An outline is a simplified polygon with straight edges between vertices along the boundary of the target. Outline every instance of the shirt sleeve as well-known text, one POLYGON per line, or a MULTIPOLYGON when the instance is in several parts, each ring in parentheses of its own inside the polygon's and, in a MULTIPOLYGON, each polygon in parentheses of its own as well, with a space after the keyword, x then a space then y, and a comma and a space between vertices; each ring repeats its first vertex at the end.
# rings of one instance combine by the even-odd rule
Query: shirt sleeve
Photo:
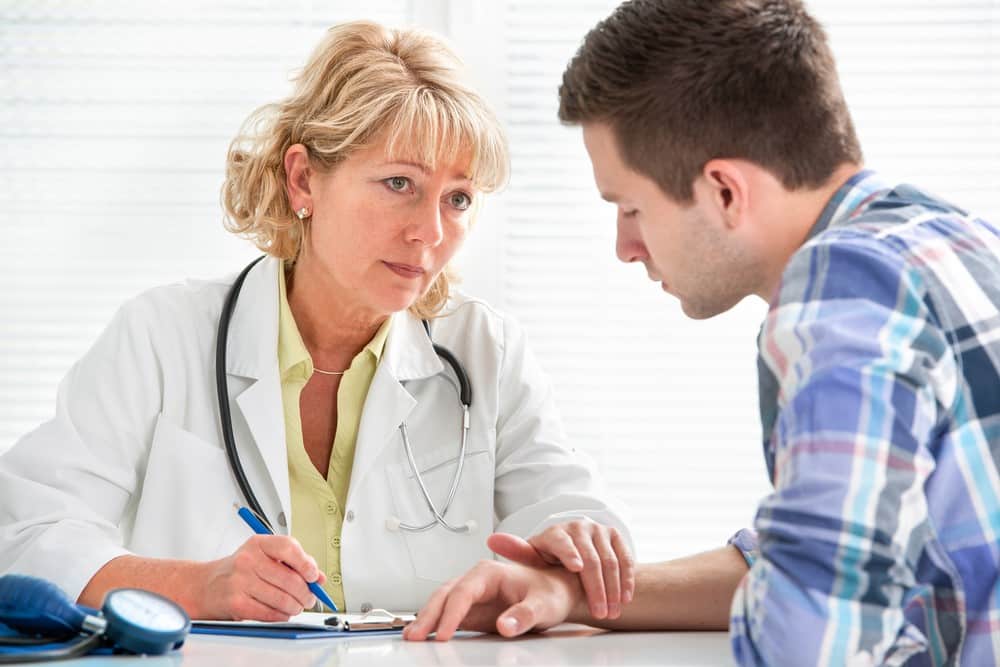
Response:
POLYGON ((954 361, 924 299, 923 279, 889 248, 874 240, 814 241, 799 251, 785 271, 780 297, 769 314, 761 335, 761 356, 778 380, 778 415, 768 443, 774 458, 774 492, 761 503, 755 522, 759 554, 737 591, 731 610, 731 636, 736 660, 743 665, 797 664, 824 665, 901 663, 926 647, 926 639, 902 614, 908 588, 914 584, 914 567, 929 530, 923 485, 935 464, 927 446, 941 411, 941 398, 955 382, 954 361))
POLYGON ((135 301, 122 308, 91 349, 74 365, 60 385, 54 417, 20 439, 12 448, 0 456, 0 572, 14 572, 49 579, 75 600, 96 572, 113 558, 127 554, 120 525, 139 483, 160 402, 159 379, 162 375, 146 330, 140 324, 135 301))
POLYGON ((727 541, 728 544, 738 549, 749 567, 752 567, 759 554, 757 535, 752 529, 741 529, 727 541))

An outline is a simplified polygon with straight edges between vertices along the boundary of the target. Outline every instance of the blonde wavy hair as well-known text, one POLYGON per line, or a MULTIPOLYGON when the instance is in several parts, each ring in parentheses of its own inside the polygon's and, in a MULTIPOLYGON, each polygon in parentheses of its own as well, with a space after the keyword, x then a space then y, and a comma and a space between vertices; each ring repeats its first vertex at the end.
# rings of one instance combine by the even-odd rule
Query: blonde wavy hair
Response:
MULTIPOLYGON (((229 148, 221 197, 225 212, 225 228, 252 241, 262 252, 294 263, 309 223, 297 218, 287 196, 284 156, 290 145, 304 144, 312 167, 328 171, 356 151, 384 138, 389 155, 411 158, 433 167, 440 160, 450 161, 471 154, 470 177, 475 187, 484 192, 494 191, 506 182, 509 170, 507 144, 499 122, 482 98, 464 83, 463 63, 440 38, 416 29, 390 29, 373 22, 357 21, 331 27, 294 81, 293 93, 282 101, 262 106, 250 115, 229 148)), ((449 265, 410 310, 419 317, 433 317, 446 303, 455 274, 449 265)))

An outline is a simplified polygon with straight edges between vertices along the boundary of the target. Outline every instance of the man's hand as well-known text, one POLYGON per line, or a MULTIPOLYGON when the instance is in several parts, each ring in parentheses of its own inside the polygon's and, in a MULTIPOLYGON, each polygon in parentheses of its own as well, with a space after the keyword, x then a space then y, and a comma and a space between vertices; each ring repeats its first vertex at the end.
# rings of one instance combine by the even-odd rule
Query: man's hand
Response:
POLYGON ((404 630, 403 637, 408 640, 426 640, 431 633, 436 633, 436 640, 448 641, 458 629, 498 633, 507 637, 514 637, 533 629, 542 630, 564 622, 576 606, 582 603, 584 596, 577 576, 559 568, 547 567, 543 569, 489 561, 482 561, 466 574, 440 587, 420 611, 416 620, 404 630))
POLYGON ((313 606, 316 601, 306 582, 325 582, 325 577, 314 561, 294 538, 274 535, 258 535, 250 538, 231 556, 207 564, 199 606, 199 618, 244 620, 283 621, 313 606))
POLYGON ((616 619, 620 617, 622 606, 633 600, 635 585, 635 561, 624 540, 615 528, 602 525, 589 519, 580 519, 552 526, 525 541, 514 535, 499 533, 490 536, 487 543, 494 552, 507 559, 530 566, 559 565, 578 575, 586 593, 591 616, 596 619, 616 619))

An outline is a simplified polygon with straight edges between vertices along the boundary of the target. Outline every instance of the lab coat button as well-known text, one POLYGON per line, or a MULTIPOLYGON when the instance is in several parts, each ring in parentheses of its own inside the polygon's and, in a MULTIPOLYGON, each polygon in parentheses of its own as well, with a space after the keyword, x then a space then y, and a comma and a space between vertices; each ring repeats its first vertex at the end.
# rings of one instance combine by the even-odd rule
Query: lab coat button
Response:
POLYGON ((278 514, 277 520, 278 524, 283 527, 287 527, 287 522, 286 517, 284 512, 282 512, 278 514))
POLYGON ((355 517, 353 510, 349 510, 345 516, 346 521, 350 522, 354 522, 353 521, 355 517))
POLYGON ((334 574, 330 577, 330 581, 335 585, 340 585, 342 582, 342 578, 340 574, 334 574))
POLYGON ((335 514, 337 511, 337 506, 336 502, 332 501, 328 501, 326 504, 326 510, 328 514, 335 514))
POLYGON ((339 548, 341 545, 341 541, 340 537, 334 537, 331 539, 331 543, 334 548, 339 548))

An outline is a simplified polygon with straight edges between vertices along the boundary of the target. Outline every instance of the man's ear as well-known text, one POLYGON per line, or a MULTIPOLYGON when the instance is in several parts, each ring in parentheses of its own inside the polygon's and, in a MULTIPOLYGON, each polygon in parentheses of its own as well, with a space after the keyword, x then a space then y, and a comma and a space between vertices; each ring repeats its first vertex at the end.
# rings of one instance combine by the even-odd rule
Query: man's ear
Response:
POLYGON ((705 164, 702 171, 706 193, 715 207, 728 228, 733 229, 739 226, 742 222, 749 209, 749 182, 740 166, 734 161, 723 159, 712 159, 705 164))
POLYGON ((310 184, 311 171, 309 163, 308 151, 303 144, 294 144, 287 149, 284 158, 284 167, 286 175, 286 181, 285 185, 290 203, 294 212, 304 208, 312 212, 313 206, 310 184))

